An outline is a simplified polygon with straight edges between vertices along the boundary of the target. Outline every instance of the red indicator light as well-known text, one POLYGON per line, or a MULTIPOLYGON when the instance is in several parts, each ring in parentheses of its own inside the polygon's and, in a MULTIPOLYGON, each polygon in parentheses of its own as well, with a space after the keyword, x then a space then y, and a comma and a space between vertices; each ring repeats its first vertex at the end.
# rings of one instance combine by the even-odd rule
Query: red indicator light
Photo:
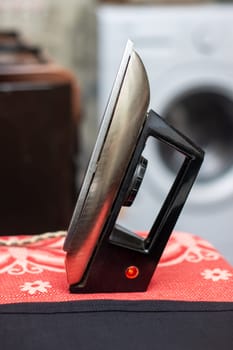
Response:
POLYGON ((133 279, 137 278, 139 274, 139 270, 138 267, 134 266, 130 266, 125 270, 125 274, 128 279, 133 279))

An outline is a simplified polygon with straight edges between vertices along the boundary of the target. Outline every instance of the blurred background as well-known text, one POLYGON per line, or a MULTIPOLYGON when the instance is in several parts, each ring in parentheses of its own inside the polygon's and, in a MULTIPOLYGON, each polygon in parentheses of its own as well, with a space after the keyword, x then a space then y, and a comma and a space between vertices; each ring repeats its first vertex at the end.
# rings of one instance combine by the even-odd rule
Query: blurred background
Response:
MULTIPOLYGON (((191 0, 181 1, 169 0, 132 1, 56 0, 0 0, 0 133, 1 191, 0 234, 33 233, 67 228, 78 192, 96 137, 100 121, 128 38, 132 40, 147 70, 151 91, 150 107, 191 138, 206 151, 206 157, 199 176, 177 225, 176 230, 192 232, 207 239, 218 248, 227 259, 233 263, 233 235, 231 222, 233 213, 233 2, 191 0)), ((138 230, 148 229, 160 207, 180 165, 179 157, 164 146, 149 139, 144 152, 149 164, 143 184, 132 208, 122 211, 119 221, 127 227, 138 230)))

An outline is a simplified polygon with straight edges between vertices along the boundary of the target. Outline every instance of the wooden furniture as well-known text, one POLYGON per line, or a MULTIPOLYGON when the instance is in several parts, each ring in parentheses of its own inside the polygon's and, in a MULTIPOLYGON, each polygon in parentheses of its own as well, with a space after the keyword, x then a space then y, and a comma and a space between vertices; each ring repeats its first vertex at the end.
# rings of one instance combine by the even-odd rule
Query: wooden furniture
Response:
POLYGON ((75 167, 75 160, 77 152, 77 130, 79 119, 79 93, 75 77, 68 71, 46 56, 41 48, 29 44, 20 39, 17 35, 8 36, 8 41, 0 34, 0 162, 1 166, 0 177, 0 234, 22 233, 21 234, 35 233, 66 228, 70 220, 76 195, 75 179, 77 171, 75 167))

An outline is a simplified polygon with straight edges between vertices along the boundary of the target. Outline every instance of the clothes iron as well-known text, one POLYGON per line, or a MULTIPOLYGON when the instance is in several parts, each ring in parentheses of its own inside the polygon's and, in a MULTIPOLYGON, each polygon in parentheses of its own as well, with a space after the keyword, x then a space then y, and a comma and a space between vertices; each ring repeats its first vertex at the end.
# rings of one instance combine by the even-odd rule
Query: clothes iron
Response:
POLYGON ((151 110, 147 112, 149 101, 149 84, 144 66, 139 56, 133 48, 133 43, 128 41, 122 60, 103 118, 96 142, 80 192, 64 245, 66 253, 66 263, 67 277, 71 292, 78 293, 119 292, 132 292, 145 291, 148 285, 185 202, 197 175, 203 159, 204 152, 186 137, 169 125, 166 121, 151 110), (131 205, 139 189, 146 169, 147 161, 142 155, 146 142, 149 137, 155 138, 175 149, 184 155, 184 161, 176 176, 175 180, 148 234, 144 237, 116 224, 116 220, 122 207, 131 205))

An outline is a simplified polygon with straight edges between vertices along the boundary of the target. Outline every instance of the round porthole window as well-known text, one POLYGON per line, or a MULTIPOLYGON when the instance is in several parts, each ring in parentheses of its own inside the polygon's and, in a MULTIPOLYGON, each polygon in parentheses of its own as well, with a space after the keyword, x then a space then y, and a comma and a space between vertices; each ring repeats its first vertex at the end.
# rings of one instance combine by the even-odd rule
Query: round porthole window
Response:
MULTIPOLYGON (((205 89, 203 90, 193 91, 181 96, 168 105, 162 116, 168 121, 168 122, 193 140, 198 145, 204 149, 206 153, 204 162, 201 169, 198 179, 199 183, 203 183, 218 180, 232 168, 233 164, 233 100, 221 93, 205 89)), ((177 173, 181 162, 179 153, 172 150, 162 143, 159 147, 159 154, 166 167, 172 172, 177 173)))

